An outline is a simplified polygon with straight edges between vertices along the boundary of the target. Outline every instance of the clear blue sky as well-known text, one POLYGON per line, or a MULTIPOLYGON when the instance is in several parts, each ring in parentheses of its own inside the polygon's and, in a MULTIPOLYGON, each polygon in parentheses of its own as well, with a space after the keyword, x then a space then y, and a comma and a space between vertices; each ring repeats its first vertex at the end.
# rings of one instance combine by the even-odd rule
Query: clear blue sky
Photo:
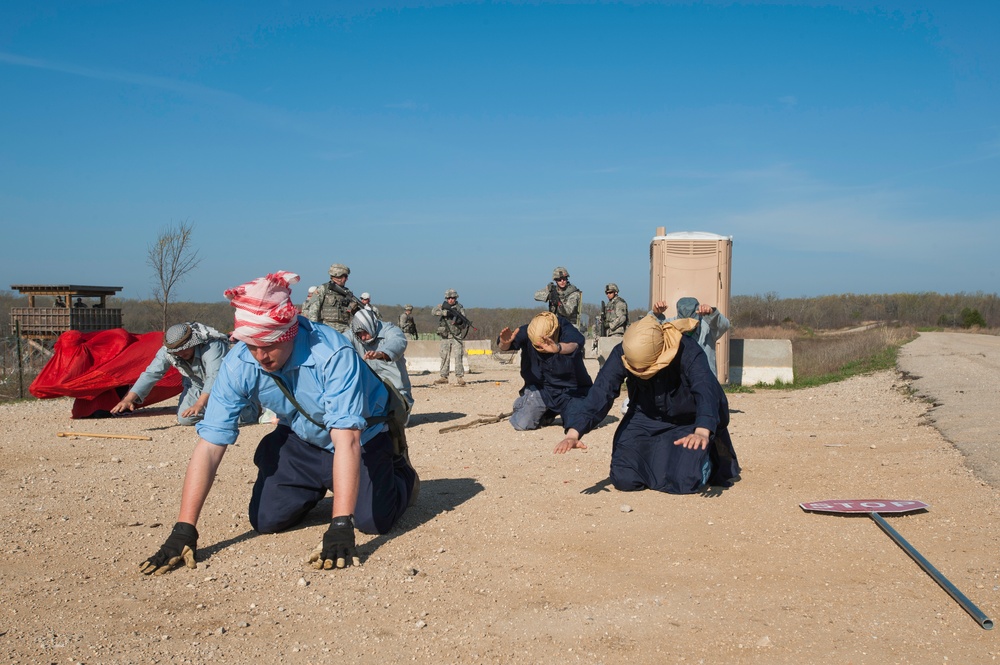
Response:
POLYGON ((548 283, 553 266, 565 265, 589 302, 598 302, 605 282, 614 280, 637 308, 648 300, 648 245, 657 228, 733 235, 733 293, 789 297, 844 293, 999 291, 1000 203, 1000 2, 904 1, 650 3, 440 2, 9 2, 0 5, 0 289, 16 283, 75 283, 125 286, 122 297, 148 298, 152 274, 145 262, 147 246, 168 226, 191 222, 203 263, 178 287, 177 300, 220 301, 224 289, 279 268, 302 274, 296 300, 337 261, 351 265, 354 292, 371 291, 375 303, 431 305, 454 287, 466 306, 533 306, 532 292, 548 283))

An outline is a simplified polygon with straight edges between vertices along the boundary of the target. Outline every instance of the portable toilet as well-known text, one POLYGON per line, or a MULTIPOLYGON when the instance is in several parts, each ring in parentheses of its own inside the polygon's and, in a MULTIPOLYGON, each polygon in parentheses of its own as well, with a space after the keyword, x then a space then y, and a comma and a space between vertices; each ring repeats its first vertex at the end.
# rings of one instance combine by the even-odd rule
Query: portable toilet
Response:
MULTIPOLYGON (((667 318, 676 317, 676 302, 683 297, 694 297, 702 304, 707 304, 717 308, 724 315, 729 318, 732 247, 732 236, 725 236, 704 232, 680 232, 666 233, 664 227, 659 227, 650 244, 650 309, 655 301, 664 301, 668 303, 667 318)), ((716 350, 717 376, 724 385, 729 379, 729 332, 717 339, 716 350)))

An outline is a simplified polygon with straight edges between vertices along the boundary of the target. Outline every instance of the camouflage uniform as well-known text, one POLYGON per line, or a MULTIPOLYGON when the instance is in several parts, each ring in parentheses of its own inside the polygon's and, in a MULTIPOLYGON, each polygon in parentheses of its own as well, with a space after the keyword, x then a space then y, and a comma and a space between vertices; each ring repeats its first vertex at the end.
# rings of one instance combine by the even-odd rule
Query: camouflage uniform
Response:
POLYGON ((454 369, 458 385, 464 385, 464 341, 470 330, 468 325, 459 324, 450 313, 449 309, 457 310, 461 315, 465 317, 465 310, 457 301, 458 293, 452 289, 448 289, 445 293, 445 301, 431 312, 439 318, 438 333, 442 338, 440 353, 441 362, 439 383, 447 383, 450 369, 450 360, 454 359, 454 369), (455 302, 449 308, 448 298, 456 298, 455 302))
POLYGON ((406 305, 403 312, 399 315, 399 327, 403 330, 408 340, 418 340, 418 335, 414 319, 412 315, 412 305, 406 305))
MULTIPOLYGON (((309 320, 323 323, 342 333, 348 330, 353 314, 358 310, 358 304, 349 296, 339 296, 332 289, 333 281, 318 287, 306 304, 306 308, 303 313, 309 320)), ((349 275, 350 269, 341 264, 333 264, 330 268, 330 278, 349 275)), ((344 289, 350 294, 345 285, 344 289)))
POLYGON ((606 296, 608 292, 614 292, 614 297, 604 304, 604 322, 605 336, 622 337, 629 324, 628 313, 628 306, 625 300, 618 295, 618 289, 616 284, 612 283, 605 286, 606 296))
POLYGON ((561 288, 554 282, 542 289, 535 292, 534 300, 545 302, 549 301, 549 292, 554 290, 558 303, 555 307, 550 301, 548 310, 565 318, 579 328, 581 324, 582 292, 568 281, 569 274, 564 267, 556 267, 553 272, 553 281, 563 277, 567 278, 566 286, 561 288))

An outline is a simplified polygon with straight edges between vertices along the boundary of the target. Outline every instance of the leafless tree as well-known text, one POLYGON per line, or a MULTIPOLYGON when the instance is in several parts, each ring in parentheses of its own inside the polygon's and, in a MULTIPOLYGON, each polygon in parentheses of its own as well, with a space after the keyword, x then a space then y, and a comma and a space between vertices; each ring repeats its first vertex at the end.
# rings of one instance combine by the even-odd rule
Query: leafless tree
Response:
POLYGON ((186 222, 182 222, 175 227, 171 226, 162 231, 154 243, 148 247, 147 264, 153 269, 154 277, 153 298, 160 307, 162 314, 162 329, 166 332, 169 304, 174 287, 191 271, 199 265, 198 253, 192 245, 193 225, 186 222))

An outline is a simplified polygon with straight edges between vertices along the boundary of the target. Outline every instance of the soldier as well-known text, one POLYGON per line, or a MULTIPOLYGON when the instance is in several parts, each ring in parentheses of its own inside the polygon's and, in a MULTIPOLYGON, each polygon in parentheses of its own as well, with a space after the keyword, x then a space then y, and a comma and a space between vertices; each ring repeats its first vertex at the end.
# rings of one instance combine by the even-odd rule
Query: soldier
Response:
POLYGON ((405 334, 408 340, 418 340, 418 333, 412 313, 413 308, 411 304, 406 304, 404 310, 400 315, 399 320, 399 327, 405 334))
POLYGON ((615 283, 610 283, 605 286, 605 291, 608 301, 602 309, 603 336, 616 337, 622 337, 629 323, 627 302, 618 295, 619 289, 615 283))
POLYGON ((330 282, 319 286, 308 301, 304 314, 309 320, 323 323, 332 327, 339 332, 344 333, 348 329, 353 315, 359 308, 346 284, 350 270, 345 264, 332 264, 329 270, 330 282), (340 289, 344 295, 335 292, 340 289))
POLYGON ((308 289, 307 296, 305 300, 299 309, 300 313, 305 312, 308 307, 310 301, 314 295, 318 287, 316 286, 310 286, 308 289))
POLYGON ((381 315, 377 307, 371 304, 371 295, 367 292, 363 292, 360 297, 360 301, 363 308, 370 311, 380 320, 382 319, 381 315))
POLYGON ((445 299, 443 303, 432 311, 434 315, 440 317, 437 331, 442 339, 440 351, 441 364, 440 369, 440 378, 434 382, 440 384, 448 384, 450 359, 454 358, 456 385, 465 387, 463 362, 464 356, 464 340, 470 331, 471 325, 465 314, 464 308, 457 302, 458 294, 453 288, 445 291, 445 299))
POLYGON ((582 308, 582 292, 569 282, 569 274, 565 267, 556 267, 553 272, 553 282, 535 293, 534 300, 548 303, 549 311, 565 318, 579 328, 582 308))

